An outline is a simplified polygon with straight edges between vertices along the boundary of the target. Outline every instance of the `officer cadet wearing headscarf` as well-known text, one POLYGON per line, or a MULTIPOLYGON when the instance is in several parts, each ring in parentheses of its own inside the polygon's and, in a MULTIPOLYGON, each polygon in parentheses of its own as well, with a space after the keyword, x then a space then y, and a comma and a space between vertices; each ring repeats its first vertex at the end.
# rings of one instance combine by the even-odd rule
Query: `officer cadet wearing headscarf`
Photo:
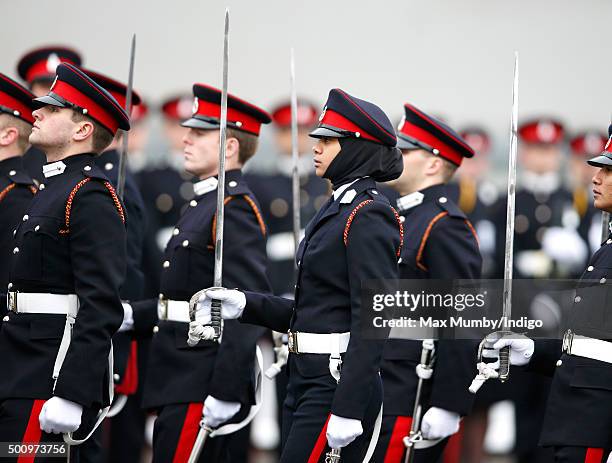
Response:
POLYGON ((356 98, 339 89, 332 89, 317 128, 310 134, 317 139, 313 149, 316 174, 332 181, 334 193, 307 226, 296 256, 298 274, 294 300, 251 292, 231 290, 208 291, 200 301, 190 335, 197 340, 210 318, 210 298, 222 299, 222 316, 229 319, 241 317, 242 322, 259 324, 280 332, 289 331, 288 392, 284 405, 281 462, 323 462, 327 448, 341 449, 343 462, 367 461, 371 456, 379 429, 383 387, 378 372, 384 342, 364 339, 361 332, 361 283, 368 279, 397 279, 397 265, 403 233, 399 217, 386 198, 376 190, 376 182, 396 179, 402 173, 402 159, 392 125, 382 110, 372 103, 356 98))
MULTIPOLYGON (((68 63, 77 66, 81 66, 82 58, 78 52, 68 47, 64 46, 53 45, 41 47, 31 50, 21 57, 17 65, 17 72, 22 80, 36 97, 40 97, 47 94, 55 76, 57 66, 62 63, 68 63)), ((38 181, 44 182, 44 177, 42 171, 42 165, 46 163, 46 159, 43 152, 35 147, 31 147, 23 156, 23 162, 29 175, 38 181)))
POLYGON ((22 162, 22 156, 29 146, 28 140, 34 120, 32 113, 35 107, 32 101, 34 95, 25 88, 5 75, 0 73, 0 215, 1 219, 0 224, 0 317, 4 317, 6 309, 6 289, 9 282, 9 265, 13 247, 13 233, 15 228, 21 220, 36 191, 33 180, 26 172, 22 162))
MULTIPOLYGON (((555 463, 606 463, 612 447, 612 328, 609 314, 611 303, 610 278, 612 274, 612 231, 608 225, 608 236, 591 258, 577 285, 574 304, 569 317, 569 329, 563 339, 539 339, 535 341, 516 333, 486 346, 495 350, 510 346, 510 364, 520 366, 527 365, 527 369, 553 377, 539 444, 553 448, 555 463)), ((612 213, 612 143, 609 139, 603 152, 598 156, 589 160, 588 164, 598 169, 592 179, 595 208, 612 213)), ((609 130, 612 134, 612 125, 609 130)))
POLYGON ((125 211, 109 180, 95 164, 95 157, 108 146, 118 129, 129 130, 129 117, 112 96, 74 66, 62 63, 48 94, 34 100, 40 108, 33 112, 35 123, 29 141, 44 151, 49 162, 44 167, 45 180, 16 229, 10 274, 8 306, 9 310, 0 332, 0 368, 4 376, 0 386, 0 437, 2 441, 35 443, 62 441, 61 437, 53 434, 75 432, 73 439, 85 438, 102 418, 112 395, 111 338, 121 324, 123 313, 119 291, 125 273, 126 251, 125 211))
MULTIPOLYGON (((157 412, 153 440, 153 462, 186 462, 193 448, 201 419, 214 428, 228 422, 239 422, 255 403, 256 369, 256 340, 263 334, 261 328, 230 321, 226 323, 222 342, 203 342, 193 348, 186 343, 189 323, 189 300, 201 287, 202 283, 212 284, 214 275, 216 219, 219 160, 219 131, 221 107, 221 90, 202 84, 195 84, 192 116, 181 124, 186 128, 184 138, 184 169, 201 179, 191 187, 195 195, 173 229, 160 266, 161 282, 159 298, 132 302, 136 330, 153 330, 143 402, 144 407, 157 412)), ((261 126, 270 122, 270 116, 258 107, 231 94, 228 95, 223 256, 223 281, 233 287, 269 292, 270 288, 265 272, 266 262, 266 230, 257 201, 242 176, 241 168, 256 153, 261 126)), ((233 450, 229 445, 230 435, 208 439, 199 461, 225 462, 233 450)))
MULTIPOLYGON (((397 200, 397 207, 404 225, 404 237, 400 265, 400 278, 408 280, 421 279, 480 279, 482 261, 475 230, 465 214, 450 197, 447 185, 464 159, 474 157, 474 151, 453 129, 407 102, 404 106, 405 114, 398 128, 398 148, 402 149, 404 169, 400 177, 387 184, 401 195, 397 200)), ((439 340, 436 344, 436 359, 433 369, 433 375, 421 403, 425 411, 420 428, 424 438, 433 440, 429 448, 417 450, 414 456, 414 462, 437 462, 444 449, 449 437, 458 431, 460 417, 469 414, 474 397, 467 390, 472 378, 471 369, 476 352, 476 344, 468 341, 439 340)), ((403 463, 406 448, 402 439, 410 434, 418 379, 416 368, 421 358, 422 342, 394 337, 392 331, 384 349, 381 371, 385 396, 381 434, 373 461, 389 463, 403 463)))

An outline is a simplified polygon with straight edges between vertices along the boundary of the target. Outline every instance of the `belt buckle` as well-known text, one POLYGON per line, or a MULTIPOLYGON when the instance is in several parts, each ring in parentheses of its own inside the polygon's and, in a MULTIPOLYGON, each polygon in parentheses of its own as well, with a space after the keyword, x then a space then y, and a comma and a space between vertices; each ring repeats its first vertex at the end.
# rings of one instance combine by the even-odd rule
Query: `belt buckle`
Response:
POLYGON ((574 334, 572 330, 568 329, 564 334, 562 344, 562 352, 569 354, 571 354, 571 349, 574 336, 574 334))
POLYGON ((288 334, 288 346, 289 352, 297 354, 298 352, 298 332, 293 332, 289 331, 288 334))
POLYGON ((11 312, 17 313, 17 292, 15 291, 9 291, 7 294, 7 306, 8 310, 13 311, 11 312))
POLYGON ((159 314, 158 315, 161 320, 167 320, 168 316, 168 299, 165 298, 160 296, 159 298, 158 305, 160 309, 161 310, 158 310, 159 314))

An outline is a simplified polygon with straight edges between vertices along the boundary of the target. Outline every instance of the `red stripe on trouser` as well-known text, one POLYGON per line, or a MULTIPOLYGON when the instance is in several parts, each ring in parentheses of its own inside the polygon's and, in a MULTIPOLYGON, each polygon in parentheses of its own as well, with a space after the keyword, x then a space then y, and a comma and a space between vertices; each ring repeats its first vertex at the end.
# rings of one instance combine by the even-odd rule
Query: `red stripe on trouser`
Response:
MULTIPOLYGON (((22 441, 22 444, 38 444, 42 434, 39 421, 39 414, 46 400, 34 400, 30 415, 22 441)), ((23 454, 18 457, 17 463, 34 463, 34 455, 27 455, 23 454)))
POLYGON ((387 448, 384 459, 384 463, 399 463, 402 459, 406 448, 403 442, 403 438, 409 435, 412 422, 412 417, 398 416, 394 424, 388 447, 387 448))
POLYGON ((127 364, 122 383, 115 387, 115 391, 117 394, 132 395, 136 393, 138 385, 138 348, 136 340, 132 340, 130 346, 130 351, 128 357, 127 364))
POLYGON ((203 403, 191 403, 188 407, 185 418, 178 441, 176 450, 173 459, 173 463, 186 463, 188 460, 195 442, 199 429, 199 423, 202 418, 203 408, 203 403))
POLYGON ((451 436, 448 441, 445 448, 443 456, 443 463, 455 463, 460 461, 461 449, 464 429, 462 421, 460 425, 459 431, 451 436))
POLYGON ((604 449, 602 448, 588 448, 586 452, 585 457, 584 463, 601 463, 601 462, 603 458, 604 449))
POLYGON ((312 450, 307 463, 317 463, 326 446, 327 442, 326 432, 328 424, 330 418, 329 414, 312 450))

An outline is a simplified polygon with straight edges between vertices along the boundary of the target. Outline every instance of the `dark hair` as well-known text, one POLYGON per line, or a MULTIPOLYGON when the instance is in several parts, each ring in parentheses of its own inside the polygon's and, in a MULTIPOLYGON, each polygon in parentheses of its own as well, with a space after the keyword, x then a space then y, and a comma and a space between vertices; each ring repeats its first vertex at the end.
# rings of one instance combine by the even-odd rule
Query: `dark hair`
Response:
POLYGON ((72 122, 78 122, 87 121, 93 124, 94 128, 92 136, 92 151, 98 154, 102 153, 112 142, 114 138, 114 134, 97 122, 91 118, 77 111, 73 111, 72 118, 72 122))

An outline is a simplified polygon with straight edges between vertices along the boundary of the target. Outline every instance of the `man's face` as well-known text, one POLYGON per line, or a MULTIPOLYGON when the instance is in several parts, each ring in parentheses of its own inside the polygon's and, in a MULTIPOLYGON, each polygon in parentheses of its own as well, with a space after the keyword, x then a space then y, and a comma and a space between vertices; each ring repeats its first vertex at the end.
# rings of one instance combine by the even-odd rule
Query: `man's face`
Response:
POLYGON ((183 137, 183 141, 184 167, 186 171, 202 179, 217 174, 219 161, 219 143, 220 135, 218 129, 208 130, 188 128, 183 137))
POLYGON ((71 119, 73 110, 68 108, 62 108, 51 105, 47 105, 32 112, 35 120, 29 139, 30 143, 44 151, 49 148, 58 149, 68 145, 79 128, 79 124, 71 119))
POLYGON ((526 170, 540 175, 553 172, 557 172, 559 170, 561 159, 561 151, 559 145, 523 143, 520 148, 520 165, 526 170))
POLYGON ((322 137, 317 139, 312 149, 313 151, 313 159, 315 168, 315 172, 318 177, 322 177, 329 167, 331 163, 341 150, 341 146, 337 138, 322 137))
POLYGON ((594 174, 592 181, 593 185, 594 201, 595 207, 603 211, 612 212, 612 167, 602 167, 594 174))
POLYGON ((187 128, 181 126, 179 122, 175 120, 171 119, 164 119, 163 124, 163 130, 172 150, 175 151, 179 151, 183 150, 183 138, 187 132, 187 128))
MULTIPOLYGON (((286 154, 288 155, 292 153, 292 144, 291 127, 278 127, 275 132, 275 138, 276 144, 281 154, 286 154)), ((298 153, 302 155, 307 152, 312 145, 312 141, 308 134, 311 131, 312 127, 300 126, 298 128, 298 153)))

